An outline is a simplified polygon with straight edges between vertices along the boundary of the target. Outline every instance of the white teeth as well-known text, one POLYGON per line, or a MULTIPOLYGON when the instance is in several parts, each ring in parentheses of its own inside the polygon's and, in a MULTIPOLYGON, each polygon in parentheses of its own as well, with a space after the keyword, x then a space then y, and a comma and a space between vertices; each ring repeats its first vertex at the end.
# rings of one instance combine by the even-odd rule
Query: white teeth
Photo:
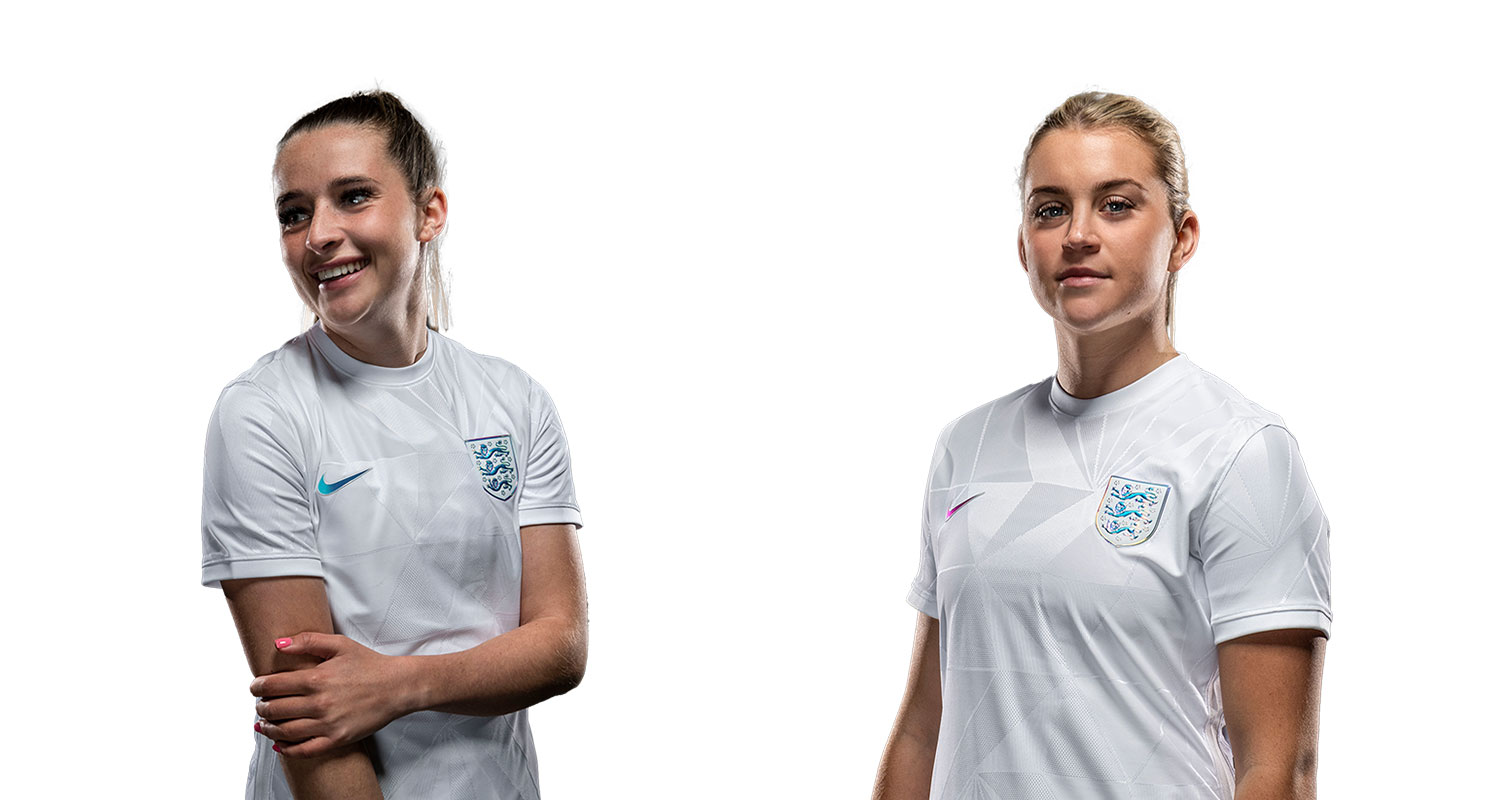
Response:
POLYGON ((354 262, 315 273, 316 279, 320 281, 325 281, 351 273, 358 271, 368 265, 368 259, 354 262))

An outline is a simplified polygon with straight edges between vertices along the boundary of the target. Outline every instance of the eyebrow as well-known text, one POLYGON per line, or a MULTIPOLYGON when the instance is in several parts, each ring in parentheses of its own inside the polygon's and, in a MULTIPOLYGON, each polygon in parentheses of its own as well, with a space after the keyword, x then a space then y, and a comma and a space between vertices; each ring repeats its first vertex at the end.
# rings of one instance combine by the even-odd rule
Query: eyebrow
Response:
MULTIPOLYGON (((1149 194, 1148 188, 1132 178, 1118 178, 1097 183, 1091 188, 1094 194, 1100 193, 1124 186, 1133 186, 1144 194, 1149 194)), ((1028 196, 1028 199, 1039 194, 1048 194, 1064 195, 1068 193, 1060 187, 1054 186, 1035 187, 1028 196)))
MULTIPOLYGON (((379 185, 373 178, 361 175, 338 177, 330 185, 335 188, 364 183, 379 185)), ((289 200, 300 199, 306 195, 301 191, 293 190, 281 194, 276 198, 275 206, 279 207, 289 200)))

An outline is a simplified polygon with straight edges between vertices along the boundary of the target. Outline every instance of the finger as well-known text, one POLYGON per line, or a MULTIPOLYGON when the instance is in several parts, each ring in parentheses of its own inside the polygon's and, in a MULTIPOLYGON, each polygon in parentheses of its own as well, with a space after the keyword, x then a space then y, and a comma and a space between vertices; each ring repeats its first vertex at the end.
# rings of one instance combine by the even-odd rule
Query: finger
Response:
POLYGON ((250 693, 259 698, 269 698, 307 694, 313 689, 315 678, 310 670, 297 670, 266 675, 255 678, 250 685, 250 693))
POLYGON ((299 743, 316 737, 326 732, 318 721, 305 718, 297 718, 288 720, 276 721, 261 719, 255 723, 255 732, 283 746, 299 743))
POLYGON ((276 639, 275 646, 282 652, 292 654, 304 654, 326 659, 331 658, 343 651, 345 642, 349 641, 343 636, 313 632, 302 632, 290 637, 276 639))
POLYGON ((290 697, 263 699, 256 703, 255 712, 263 720, 279 722, 302 718, 317 719, 326 709, 313 698, 295 696, 290 697))
POLYGON ((286 757, 293 758, 305 758, 319 756, 334 750, 337 746, 333 741, 325 737, 316 737, 309 740, 295 744, 279 743, 273 744, 273 750, 286 757))

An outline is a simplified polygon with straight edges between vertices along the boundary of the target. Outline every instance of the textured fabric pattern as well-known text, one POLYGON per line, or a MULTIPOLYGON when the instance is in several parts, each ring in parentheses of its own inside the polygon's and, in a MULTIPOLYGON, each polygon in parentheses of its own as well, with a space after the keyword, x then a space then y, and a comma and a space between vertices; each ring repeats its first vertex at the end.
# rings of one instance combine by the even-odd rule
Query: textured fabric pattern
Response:
POLYGON ((1218 683, 1216 643, 1255 632, 1296 627, 1330 631, 1328 526, 1293 441, 1278 418, 1180 356, 1128 387, 1092 400, 1073 399, 1049 379, 961 416, 944 430, 934 455, 923 519, 919 566, 908 600, 940 623, 943 709, 931 798, 1230 798, 1234 787, 1218 683))
MULTIPOLYGON (((392 370, 365 364, 341 352, 318 326, 263 358, 224 390, 210 422, 206 448, 203 511, 203 584, 213 586, 226 579, 303 575, 324 578, 336 631, 388 655, 438 654, 467 649, 519 625, 521 574, 520 525, 581 522, 573 488, 566 438, 549 397, 528 375, 503 360, 476 355, 432 331, 423 357, 413 366, 392 370)), ((375 762, 386 798, 537 798, 536 757, 525 711, 501 717, 472 717, 427 711, 400 718, 374 735, 375 762)), ((247 799, 291 798, 270 741, 255 735, 256 752, 247 786, 247 799)))

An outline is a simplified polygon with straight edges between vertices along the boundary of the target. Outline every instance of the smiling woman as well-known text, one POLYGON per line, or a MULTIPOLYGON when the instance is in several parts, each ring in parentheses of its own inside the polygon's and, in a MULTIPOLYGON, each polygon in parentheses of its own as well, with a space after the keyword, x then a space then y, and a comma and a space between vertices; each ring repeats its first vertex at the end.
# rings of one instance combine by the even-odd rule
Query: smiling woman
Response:
POLYGON ((583 573, 574 529, 582 524, 573 488, 567 442, 549 395, 525 373, 501 359, 473 354, 437 331, 447 317, 435 249, 448 215, 435 148, 425 130, 394 95, 378 92, 338 99, 297 121, 281 140, 273 171, 284 266, 318 324, 258 362, 224 389, 210 421, 205 460, 202 581, 223 588, 254 676, 256 744, 246 798, 537 798, 537 767, 525 708, 578 685, 588 650, 583 573))
POLYGON ((1175 351, 1171 315, 1176 276, 1195 252, 1200 227, 1188 203, 1186 175, 1176 131, 1159 113, 1132 97, 1088 92, 1071 98, 1045 119, 1030 141, 1020 174, 1024 208, 1017 249, 1034 298, 1053 321, 1058 359, 1057 375, 962 415, 941 433, 930 468, 918 569, 907 599, 920 612, 907 689, 876 780, 876 797, 1313 798, 1323 645, 1330 629, 1328 525, 1292 438, 1280 420, 1175 351))
MULTIPOLYGON (((282 256, 300 296, 346 353, 354 343, 343 334, 357 327, 372 333, 359 338, 387 342, 420 340, 410 327, 413 319, 435 330, 447 325, 447 304, 435 246, 446 222, 447 206, 436 149, 414 118, 389 95, 375 94, 370 110, 383 113, 384 119, 363 120, 361 115, 339 115, 337 102, 304 117, 281 140, 274 173, 277 215, 281 226, 282 256)), ((413 353, 364 354, 380 359, 409 363, 413 353)))

